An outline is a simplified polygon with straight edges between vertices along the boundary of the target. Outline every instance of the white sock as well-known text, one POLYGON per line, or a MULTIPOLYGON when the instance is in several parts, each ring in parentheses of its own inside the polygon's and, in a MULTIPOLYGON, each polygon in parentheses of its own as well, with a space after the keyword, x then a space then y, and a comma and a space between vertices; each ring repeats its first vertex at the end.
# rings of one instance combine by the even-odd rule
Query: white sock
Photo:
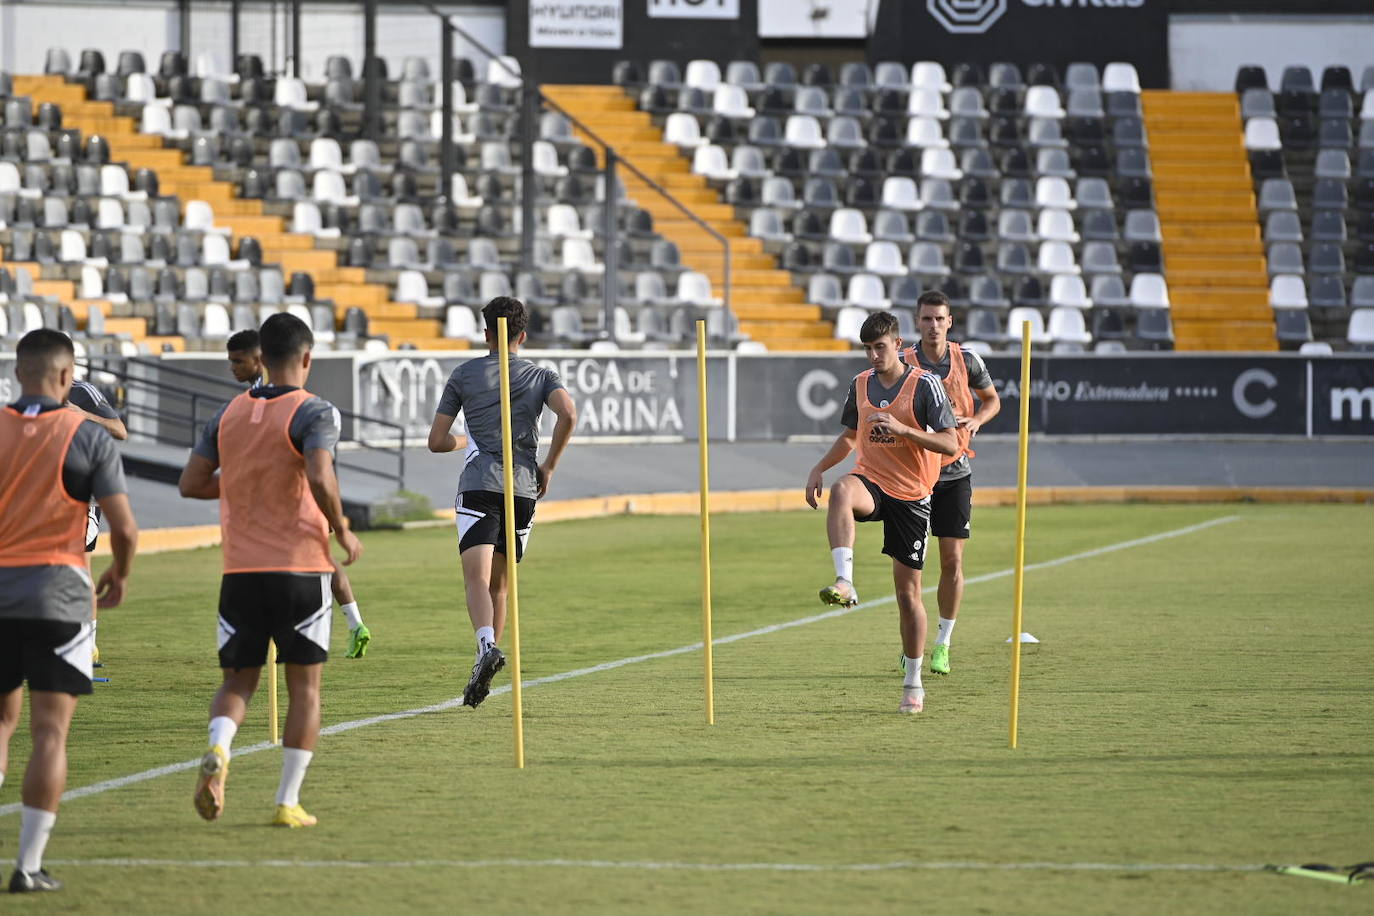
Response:
POLYGON ((922 687, 921 672, 923 657, 911 658, 913 657, 904 657, 906 665, 904 680, 904 687, 922 687))
POLYGON ((938 617, 938 629, 935 644, 940 645, 949 646, 956 619, 949 619, 942 617, 938 617))
POLYGON ((344 615, 349 629, 354 629, 362 624, 362 619, 358 609, 357 601, 342 605, 340 609, 344 615))
POLYGON ((299 804, 299 792, 308 767, 313 756, 313 752, 284 746, 281 778, 276 799, 278 805, 294 806, 299 804))
POLYGON ((18 857, 16 863, 18 870, 29 874, 40 871, 44 852, 57 817, 57 813, 23 805, 18 857))
POLYGON ((495 645, 494 628, 490 626, 478 627, 476 631, 477 651, 477 656, 480 657, 490 646, 495 645))
POLYGON ((3 787, 4 782, 5 778, 5 773, 2 771, 0 771, 0 787, 3 787))
POLYGON ((219 716, 211 719, 209 725, 209 742, 211 746, 220 746, 228 754, 239 726, 230 718, 226 716, 219 716))
POLYGON ((853 583, 853 548, 845 547, 836 547, 831 552, 837 578, 842 578, 853 583))

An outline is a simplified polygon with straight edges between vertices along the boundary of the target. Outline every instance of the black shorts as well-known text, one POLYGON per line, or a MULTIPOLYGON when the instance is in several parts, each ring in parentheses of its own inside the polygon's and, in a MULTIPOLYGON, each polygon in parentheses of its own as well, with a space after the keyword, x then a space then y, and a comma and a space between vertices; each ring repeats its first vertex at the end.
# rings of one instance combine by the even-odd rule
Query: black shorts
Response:
MULTIPOLYGON (((506 549, 504 494, 490 491, 473 490, 458 492, 455 504, 455 520, 458 532, 460 554, 471 547, 481 545, 493 545, 496 551, 504 554, 506 549)), ((514 498, 517 543, 517 563, 523 558, 532 528, 536 500, 518 496, 514 498)))
POLYGON ((306 665, 323 663, 327 660, 332 614, 331 573, 252 572, 225 574, 222 578, 219 607, 218 636, 220 667, 238 669, 265 666, 269 638, 276 643, 279 662, 306 665))
POLYGON ((916 570, 923 570, 930 516, 930 497, 915 502, 903 500, 890 496, 874 483, 861 475, 855 477, 862 482, 874 500, 875 510, 869 517, 859 520, 864 522, 882 521, 884 529, 884 543, 882 552, 902 564, 916 570))
POLYGON ((88 507, 88 521, 86 535, 87 540, 86 547, 86 552, 94 552, 100 531, 101 512, 99 508, 95 503, 91 503, 88 507))
POLYGON ((932 534, 941 538, 945 537, 966 539, 970 537, 972 492, 971 474, 961 478, 938 482, 932 492, 930 513, 932 534))
POLYGON ((73 623, 31 619, 1 619, 0 624, 0 693, 9 693, 27 681, 30 690, 50 691, 76 695, 92 693, 92 650, 94 643, 94 629, 91 623, 73 623))

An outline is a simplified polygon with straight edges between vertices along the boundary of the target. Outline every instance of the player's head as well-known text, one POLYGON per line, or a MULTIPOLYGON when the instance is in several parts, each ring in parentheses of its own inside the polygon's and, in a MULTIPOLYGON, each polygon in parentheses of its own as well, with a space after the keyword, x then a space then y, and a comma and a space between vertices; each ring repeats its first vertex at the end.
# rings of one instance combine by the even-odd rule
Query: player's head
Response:
POLYGON ((897 316, 888 311, 877 311, 867 316, 860 329, 860 340, 871 364, 879 371, 887 370, 898 360, 902 343, 897 316))
POLYGON ((509 345, 518 347, 525 341, 528 322, 528 314, 524 303, 515 297, 500 296, 491 300, 482 310, 487 341, 492 350, 499 346, 497 335, 498 319, 503 317, 507 319, 507 331, 509 345))
POLYGON ((36 329, 26 334, 17 344, 15 373, 25 395, 45 395, 64 402, 71 387, 75 363, 75 352, 72 340, 64 333, 50 329, 36 329))
POLYGON ((297 317, 285 312, 272 314, 262 325, 259 332, 259 341, 262 364, 275 379, 285 371, 310 368, 310 352, 314 343, 313 335, 309 327, 297 317))
POLYGON ((239 383, 248 383, 262 374, 262 358, 259 331, 252 329, 237 331, 228 338, 226 347, 232 374, 239 383))
POLYGON ((917 299, 916 314, 918 328, 923 341, 941 346, 947 338, 952 322, 951 306, 948 297, 943 291, 931 290, 922 293, 917 299))

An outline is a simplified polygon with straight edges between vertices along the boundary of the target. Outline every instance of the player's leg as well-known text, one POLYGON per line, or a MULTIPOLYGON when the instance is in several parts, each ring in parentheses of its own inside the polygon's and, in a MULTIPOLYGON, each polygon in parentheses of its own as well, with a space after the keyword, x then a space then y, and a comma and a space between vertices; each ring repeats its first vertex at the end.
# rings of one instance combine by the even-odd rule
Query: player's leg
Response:
MULTIPOLYGON (((507 614, 508 581, 504 526, 499 541, 495 546, 490 568, 489 594, 492 605, 492 624, 494 631, 494 642, 499 643, 505 629, 507 614)), ((532 531, 534 508, 534 500, 517 497, 515 501, 516 513, 517 563, 522 561, 532 531)), ((479 646, 479 656, 483 647, 479 646)))
POLYGON ((264 618, 263 574, 241 573, 222 576, 218 623, 218 662, 222 672, 222 681, 210 704, 207 748, 198 769, 193 804, 198 814, 205 820, 214 820, 222 815, 225 804, 225 791, 233 741, 259 683, 262 668, 266 663, 269 634, 264 618))
POLYGON ((8 767, 9 745, 20 719, 22 700, 22 687, 16 687, 0 695, 0 787, 3 787, 8 767))
POLYGON ((66 743, 71 721, 77 702, 77 695, 54 690, 30 689, 30 730, 32 737, 32 750, 23 781, 20 837, 16 868, 9 885, 11 893, 56 890, 63 886, 42 869, 42 859, 55 822, 67 775, 66 743))
POLYGON ((0 620, 0 787, 3 787, 8 769, 9 745, 18 725, 21 715, 23 671, 20 630, 21 625, 19 621, 0 620))
POLYGON ((963 558, 964 546, 970 534, 971 520, 971 476, 939 483, 932 494, 931 533, 937 537, 941 563, 941 572, 937 591, 939 610, 938 627, 931 654, 931 671, 938 674, 948 674, 950 670, 949 652, 952 634, 960 607, 964 586, 963 558))
POLYGON ((504 655, 496 644, 505 622, 506 612, 505 600, 506 582, 504 554, 496 552, 493 544, 479 544, 468 548, 462 552, 465 588, 469 612, 477 643, 476 658, 463 695, 463 704, 472 707, 480 705, 489 694, 491 680, 505 664, 504 655))
POLYGON ((927 633, 927 617, 921 595, 921 570, 912 568, 893 558, 893 572, 899 616, 899 625, 903 649, 904 667, 903 699, 898 711, 909 713, 918 713, 923 709, 924 692, 921 677, 921 670, 927 633))
POLYGON ((858 595, 853 583, 853 549, 856 533, 856 522, 860 520, 873 520, 878 504, 868 482, 862 478, 852 474, 843 476, 832 485, 827 510, 827 534, 835 571, 835 583, 821 589, 820 596, 823 603, 840 607, 852 607, 858 603, 858 595))
MULTIPOLYGON (((85 550, 88 554, 94 551, 97 545, 100 528, 101 513, 97 504, 93 501, 88 504, 88 519, 85 550)), ((93 594, 92 599, 92 617, 93 633, 91 641, 91 650, 93 667, 103 667, 100 661, 100 655, 97 643, 98 627, 98 611, 93 594)))
POLYGON ((350 581, 343 567, 336 560, 332 560, 333 570, 331 585, 332 593, 346 619, 349 633, 349 645, 345 654, 345 658, 360 658, 365 655, 371 639, 370 631, 363 622, 350 581))
POLYGON ((273 823, 278 826, 295 827, 313 826, 318 822, 315 817, 306 813, 300 803, 299 794, 318 739, 320 724, 320 690, 323 664, 295 664, 287 663, 285 667, 289 704, 283 735, 283 755, 282 768, 276 800, 276 812, 273 823))
POLYGON ((320 728, 320 689, 323 665, 327 660, 332 617, 329 574, 318 577, 280 575, 276 591, 278 596, 274 609, 273 637, 279 646, 279 657, 284 664, 288 696, 288 708, 283 735, 283 756, 273 825, 289 827, 306 827, 315 825, 316 819, 304 810, 299 801, 300 788, 313 755, 320 728))

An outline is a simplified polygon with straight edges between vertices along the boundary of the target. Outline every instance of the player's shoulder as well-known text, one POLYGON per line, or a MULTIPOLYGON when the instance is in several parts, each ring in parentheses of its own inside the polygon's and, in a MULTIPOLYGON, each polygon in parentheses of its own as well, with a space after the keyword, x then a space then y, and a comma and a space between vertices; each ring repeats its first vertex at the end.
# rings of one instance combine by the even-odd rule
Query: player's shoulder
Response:
POLYGON ((935 397, 937 401, 945 400, 946 394, 945 388, 940 378, 935 372, 922 369, 917 379, 918 390, 922 388, 935 397))
POLYGON ((78 379, 73 379, 71 389, 69 394, 69 398, 73 396, 82 396, 95 404, 100 404, 105 402, 106 400, 99 388, 87 381, 78 379))

